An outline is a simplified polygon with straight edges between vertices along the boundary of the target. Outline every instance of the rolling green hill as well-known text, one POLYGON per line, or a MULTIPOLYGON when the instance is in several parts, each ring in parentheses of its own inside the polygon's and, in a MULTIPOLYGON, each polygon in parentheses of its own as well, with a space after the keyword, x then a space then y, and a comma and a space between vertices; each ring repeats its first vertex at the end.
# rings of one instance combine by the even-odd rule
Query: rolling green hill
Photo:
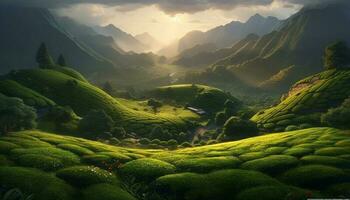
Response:
POLYGON ((344 197, 350 197, 350 170, 350 137, 349 132, 330 128, 314 128, 298 131, 273 134, 232 142, 200 147, 180 149, 174 151, 145 149, 134 149, 118 147, 78 138, 45 133, 36 131, 26 131, 15 133, 0 137, 0 184, 9 187, 17 187, 27 194, 34 194, 35 199, 66 200, 74 199, 93 200, 97 199, 124 200, 139 199, 218 200, 238 200, 259 199, 264 200, 279 199, 293 199, 297 200, 309 198, 344 197))
POLYGON ((320 118, 321 114, 326 112, 328 109, 339 106, 350 94, 350 70, 329 70, 324 72, 311 76, 296 83, 284 97, 282 102, 278 105, 266 110, 259 112, 251 119, 258 123, 260 129, 269 132, 276 132, 283 131, 287 126, 292 125, 301 126, 306 124, 309 126, 320 126, 320 118))
POLYGON ((175 85, 165 86, 157 88, 149 93, 150 96, 160 99, 169 101, 173 101, 178 104, 191 106, 203 109, 207 112, 211 113, 215 113, 222 110, 224 108, 224 104, 227 100, 231 100, 236 103, 240 102, 229 94, 217 88, 202 85, 194 84, 193 85, 189 84, 183 84, 181 85, 175 85))
POLYGON ((28 93, 33 96, 38 100, 42 100, 42 99, 51 103, 54 102, 62 106, 70 106, 79 116, 83 116, 93 109, 103 110, 107 113, 117 122, 117 126, 124 127, 127 131, 139 133, 140 135, 149 133, 155 125, 161 125, 163 128, 175 133, 180 132, 186 128, 186 118, 181 118, 171 114, 164 113, 156 115, 148 112, 134 110, 125 106, 115 99, 96 87, 88 83, 84 78, 79 76, 74 70, 69 70, 65 69, 64 73, 58 72, 57 70, 37 69, 32 70, 25 70, 15 71, 6 76, 7 81, 4 81, 3 88, 0 89, 5 94, 12 97, 20 97, 27 98, 28 93), (76 79, 77 75, 79 79, 76 79))

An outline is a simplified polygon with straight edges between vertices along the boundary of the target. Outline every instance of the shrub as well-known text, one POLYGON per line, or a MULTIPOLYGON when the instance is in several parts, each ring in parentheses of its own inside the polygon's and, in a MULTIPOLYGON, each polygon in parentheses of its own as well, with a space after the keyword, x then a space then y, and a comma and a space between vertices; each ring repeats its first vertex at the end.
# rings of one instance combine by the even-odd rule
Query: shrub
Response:
POLYGON ((326 113, 321 116, 321 123, 325 125, 337 128, 344 129, 349 129, 350 127, 350 99, 348 99, 344 101, 344 102, 340 107, 331 109, 326 113))
POLYGON ((105 184, 96 184, 98 185, 93 185, 84 189, 82 192, 83 194, 84 200, 137 200, 127 192, 123 190, 119 187, 115 185, 105 184))
POLYGON ((54 106, 52 107, 51 107, 47 115, 47 117, 51 120, 52 120, 57 123, 63 123, 68 122, 75 118, 76 118, 76 114, 74 112, 70 107, 54 106))
POLYGON ((178 137, 178 141, 181 142, 182 142, 186 141, 187 137, 187 134, 183 132, 179 133, 178 137))
POLYGON ((301 124, 299 127, 299 129, 306 129, 314 127, 310 124, 304 123, 305 124, 301 124))
POLYGON ((147 145, 151 143, 151 141, 147 138, 141 138, 139 141, 139 143, 143 145, 147 145))
POLYGON ((154 139, 150 142, 153 144, 157 144, 158 145, 162 142, 158 139, 154 139))
POLYGON ((344 171, 334 167, 325 166, 321 165, 310 165, 306 166, 302 166, 288 171, 283 175, 283 179, 287 182, 298 186, 310 188, 322 188, 326 187, 335 183, 338 183, 346 181, 346 177, 347 177, 346 173, 344 171))
POLYGON ((215 170, 219 170, 233 168, 237 167, 240 163, 240 160, 235 157, 229 156, 231 157, 220 157, 200 158, 187 159, 176 161, 175 160, 175 164, 178 169, 182 171, 187 171, 201 173, 206 173, 215 170))
POLYGON ((18 131, 24 129, 31 129, 36 127, 36 117, 37 119, 36 111, 35 109, 24 104, 22 100, 17 98, 10 98, 5 96, 0 93, 0 133, 6 133, 14 131, 18 131))
POLYGON ((226 122, 227 118, 225 113, 223 112, 218 112, 215 117, 215 124, 219 126, 221 126, 226 122))
POLYGON ((56 170, 63 167, 64 166, 61 160, 59 159, 43 155, 27 154, 23 154, 25 155, 22 155, 17 158, 19 165, 29 167, 36 168, 47 171, 51 171, 56 170))
POLYGON ((56 172, 56 176, 60 178, 73 185, 80 187, 84 187, 95 184, 104 183, 117 183, 118 181, 116 177, 111 173, 107 171, 101 169, 97 167, 89 166, 73 166, 75 167, 71 167, 59 170, 60 171, 56 172))
POLYGON ((344 67, 348 64, 350 63, 350 51, 347 45, 344 41, 338 41, 328 46, 325 50, 325 54, 324 61, 325 69, 330 70, 328 69, 340 68, 344 67))
POLYGON ((224 104, 224 110, 225 116, 232 116, 236 114, 238 109, 237 106, 238 108, 237 104, 230 100, 226 100, 226 102, 224 104))
POLYGON ((83 117, 79 124, 79 129, 83 132, 89 133, 93 137, 103 133, 111 131, 112 127, 113 127, 114 123, 113 119, 103 111, 101 110, 91 110, 87 115, 83 117))
POLYGON ((170 139, 172 140, 168 140, 167 144, 169 145, 167 146, 177 146, 178 144, 178 142, 174 139, 170 139))
POLYGON ((256 123, 253 122, 249 120, 244 120, 237 117, 232 117, 228 120, 227 120, 224 126, 223 132, 228 138, 233 139, 240 139, 255 136, 258 134, 258 129, 256 123))
POLYGON ((141 158, 143 159, 139 159, 131 161, 122 166, 120 170, 120 174, 125 177, 131 176, 135 178, 136 178, 137 181, 147 181, 145 182, 151 181, 156 178, 169 174, 174 173, 176 169, 174 166, 166 162, 154 159, 148 158, 141 158))
POLYGON ((285 130, 287 132, 292 131, 299 130, 299 127, 294 125, 290 125, 286 127, 285 130))
POLYGON ((119 145, 121 143, 120 140, 114 137, 113 136, 110 140, 110 143, 113 145, 119 145))
POLYGON ((62 199, 74 199, 75 195, 77 195, 74 189, 69 185, 62 180, 51 174, 38 170, 30 168, 14 167, 0 167, 0 176, 1 184, 5 184, 12 187, 20 188, 23 192, 33 194, 36 200, 46 200, 50 199, 55 200, 62 199))
POLYGON ((184 142, 179 146, 184 147, 192 147, 192 145, 188 142, 184 142))
POLYGON ((127 134, 127 133, 123 127, 114 127, 113 129, 112 127, 111 133, 114 137, 119 138, 125 138, 127 134))
POLYGON ((147 105, 151 107, 153 107, 151 108, 155 111, 153 112, 156 112, 158 108, 162 107, 162 103, 161 102, 154 99, 150 99, 147 101, 147 105))
POLYGON ((281 155, 271 155, 273 156, 268 156, 264 158, 257 159, 250 161, 246 162, 242 164, 242 168, 247 169, 261 171, 265 173, 272 174, 277 174, 297 165, 298 163, 298 159, 294 158, 296 157, 281 155))

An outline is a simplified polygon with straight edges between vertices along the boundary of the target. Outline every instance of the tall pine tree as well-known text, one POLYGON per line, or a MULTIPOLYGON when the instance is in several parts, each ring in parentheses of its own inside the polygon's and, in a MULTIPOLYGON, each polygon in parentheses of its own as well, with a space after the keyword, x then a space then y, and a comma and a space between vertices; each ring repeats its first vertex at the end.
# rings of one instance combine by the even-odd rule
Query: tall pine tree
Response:
POLYGON ((47 69, 51 68, 55 65, 53 60, 51 56, 49 55, 48 50, 45 44, 46 43, 42 43, 39 48, 36 55, 36 60, 40 68, 47 69))
POLYGON ((66 63, 65 59, 63 55, 64 54, 60 54, 57 60, 57 64, 61 66, 67 66, 66 63))

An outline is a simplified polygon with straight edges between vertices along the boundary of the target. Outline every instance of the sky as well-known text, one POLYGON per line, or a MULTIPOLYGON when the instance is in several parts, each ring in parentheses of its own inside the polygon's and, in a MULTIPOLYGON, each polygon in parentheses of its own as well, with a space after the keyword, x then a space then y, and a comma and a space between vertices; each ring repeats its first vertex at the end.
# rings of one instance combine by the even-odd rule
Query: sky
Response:
POLYGON ((292 4, 280 2, 275 2, 268 5, 244 6, 239 6, 232 9, 215 9, 211 8, 197 12, 189 13, 167 13, 165 12, 155 5, 140 7, 131 7, 124 9, 118 6, 112 6, 97 4, 80 4, 65 8, 61 8, 57 10, 59 14, 70 17, 84 24, 97 25, 103 25, 113 24, 125 31, 134 35, 146 32, 150 34, 163 44, 168 44, 177 39, 183 36, 187 33, 193 30, 197 30, 206 31, 217 26, 223 25, 233 21, 245 21, 251 16, 258 13, 264 16, 274 16, 281 19, 285 19, 299 10, 301 6, 297 4, 292 4))
POLYGON ((217 26, 226 24, 232 21, 245 21, 251 16, 258 13, 264 16, 274 16, 281 19, 284 19, 295 13, 303 7, 308 5, 341 2, 349 3, 350 0, 0 0, 0 4, 42 7, 48 8, 62 15, 70 17, 82 23, 92 25, 103 25, 113 24, 125 31, 134 35, 148 32, 160 41, 166 44, 176 39, 181 37, 190 31, 195 30, 205 31, 217 26))

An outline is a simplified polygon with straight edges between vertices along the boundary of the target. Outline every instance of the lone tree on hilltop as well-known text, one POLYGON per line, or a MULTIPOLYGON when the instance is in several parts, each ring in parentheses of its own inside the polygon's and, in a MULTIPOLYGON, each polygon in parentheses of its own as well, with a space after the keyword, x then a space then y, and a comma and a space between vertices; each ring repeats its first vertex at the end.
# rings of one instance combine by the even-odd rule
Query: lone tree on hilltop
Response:
POLYGON ((60 54, 57 60, 57 64, 61 66, 67 66, 66 61, 63 55, 64 54, 60 54))
POLYGON ((48 50, 45 43, 42 43, 39 48, 36 55, 36 60, 39 65, 40 68, 44 69, 48 69, 53 67, 54 66, 54 62, 52 58, 49 54, 48 50))
POLYGON ((339 41, 332 44, 325 49, 324 63, 326 71, 327 70, 332 69, 336 69, 345 67, 346 65, 350 64, 350 51, 347 45, 344 41, 339 41))

